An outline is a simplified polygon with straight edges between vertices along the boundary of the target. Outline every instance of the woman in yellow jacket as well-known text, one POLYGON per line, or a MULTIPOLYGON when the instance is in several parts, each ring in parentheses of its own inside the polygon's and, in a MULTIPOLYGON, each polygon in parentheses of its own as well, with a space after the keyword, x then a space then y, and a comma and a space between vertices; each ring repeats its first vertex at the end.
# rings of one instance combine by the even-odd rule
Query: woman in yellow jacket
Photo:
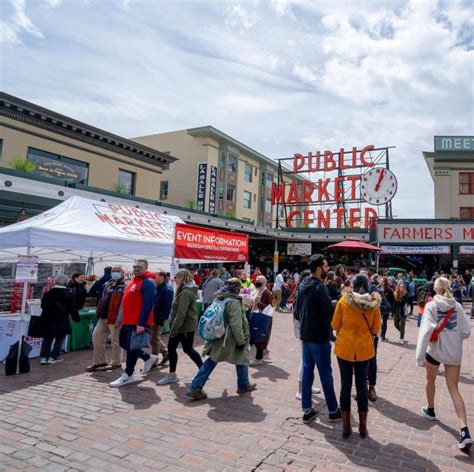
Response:
POLYGON ((354 375, 355 379, 359 417, 359 433, 362 438, 368 437, 367 424, 368 404, 367 381, 368 369, 370 361, 375 355, 374 342, 373 338, 381 329, 380 295, 376 292, 369 294, 369 281, 365 275, 359 274, 353 280, 353 288, 344 289, 343 294, 336 307, 331 327, 337 332, 335 351, 338 361, 341 379, 340 405, 343 423, 343 437, 348 438, 352 431, 350 423, 350 413, 352 380, 354 375))

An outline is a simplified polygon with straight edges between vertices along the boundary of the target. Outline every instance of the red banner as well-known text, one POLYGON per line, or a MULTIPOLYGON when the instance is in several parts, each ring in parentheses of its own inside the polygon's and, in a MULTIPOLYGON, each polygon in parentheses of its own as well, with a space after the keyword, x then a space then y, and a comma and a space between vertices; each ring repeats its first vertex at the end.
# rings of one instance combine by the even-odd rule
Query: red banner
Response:
POLYGON ((175 244, 175 258, 180 259, 205 260, 213 261, 234 262, 244 262, 248 261, 248 247, 249 249, 248 235, 225 231, 219 231, 207 228, 177 223, 176 227, 174 240, 175 244))

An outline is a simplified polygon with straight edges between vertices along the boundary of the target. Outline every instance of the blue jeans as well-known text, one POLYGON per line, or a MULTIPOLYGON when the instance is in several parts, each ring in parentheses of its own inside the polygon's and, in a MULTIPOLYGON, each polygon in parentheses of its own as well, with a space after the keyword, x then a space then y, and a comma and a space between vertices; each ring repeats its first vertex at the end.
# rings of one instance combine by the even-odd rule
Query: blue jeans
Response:
MULTIPOLYGON (((203 363, 196 375, 193 379, 191 385, 191 390, 199 390, 203 388, 209 377, 217 365, 210 357, 203 363)), ((249 384, 248 371, 248 367, 244 365, 236 365, 237 379, 237 385, 239 389, 244 389, 249 384)))
POLYGON ((307 413, 311 411, 312 407, 312 389, 314 378, 314 368, 317 367, 329 414, 337 412, 338 406, 334 389, 333 377, 331 365, 331 345, 330 340, 322 343, 307 343, 303 342, 303 366, 302 389, 302 406, 303 412, 307 413))

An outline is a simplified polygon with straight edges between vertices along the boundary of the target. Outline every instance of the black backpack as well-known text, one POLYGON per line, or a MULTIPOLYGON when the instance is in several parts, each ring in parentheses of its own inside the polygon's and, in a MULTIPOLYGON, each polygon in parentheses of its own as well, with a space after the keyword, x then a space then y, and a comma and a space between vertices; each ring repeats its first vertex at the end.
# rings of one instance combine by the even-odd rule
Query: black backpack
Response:
MULTIPOLYGON (((11 345, 7 356, 5 360, 5 375, 15 375, 17 371, 17 365, 18 355, 19 343, 18 341, 12 345, 11 345)), ((29 353, 31 352, 32 348, 29 344, 25 342, 23 336, 23 339, 19 364, 19 373, 28 373, 30 369, 29 353)))

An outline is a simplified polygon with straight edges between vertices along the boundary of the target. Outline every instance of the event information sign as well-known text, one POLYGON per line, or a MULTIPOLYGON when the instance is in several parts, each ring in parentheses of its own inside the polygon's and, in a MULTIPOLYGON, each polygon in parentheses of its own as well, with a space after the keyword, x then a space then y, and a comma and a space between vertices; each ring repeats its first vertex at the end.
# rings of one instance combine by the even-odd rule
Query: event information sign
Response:
POLYGON ((205 199, 206 195, 207 177, 207 163, 199 163, 198 168, 198 172, 197 195, 197 204, 196 209, 200 211, 205 211, 205 199))
POLYGON ((474 223, 462 223, 458 224, 452 223, 421 223, 417 224, 391 223, 379 222, 377 226, 377 240, 381 243, 400 243, 404 244, 421 243, 427 244, 434 243, 446 243, 450 244, 461 243, 474 243, 474 223))
POLYGON ((239 233, 221 231, 185 224, 177 223, 175 233, 175 259, 205 260, 229 262, 246 262, 248 259, 248 252, 249 248, 248 235, 239 233))

